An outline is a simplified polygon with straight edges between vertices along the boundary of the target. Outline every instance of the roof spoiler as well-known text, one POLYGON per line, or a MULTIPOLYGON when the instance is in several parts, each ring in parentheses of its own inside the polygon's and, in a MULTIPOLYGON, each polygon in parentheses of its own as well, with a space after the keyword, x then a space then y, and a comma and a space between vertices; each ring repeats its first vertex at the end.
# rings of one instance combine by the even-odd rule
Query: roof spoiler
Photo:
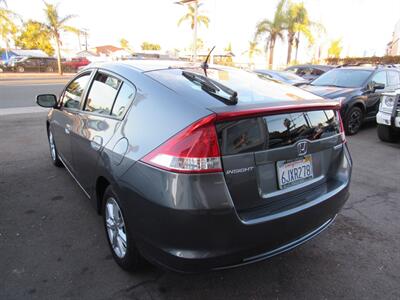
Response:
POLYGON ((228 111, 216 112, 216 121, 224 121, 242 118, 261 116, 272 114, 276 114, 290 112, 296 112, 316 110, 340 110, 341 106, 342 99, 333 100, 324 102, 316 102, 310 103, 294 104, 275 106, 263 107, 259 108, 247 109, 235 109, 228 111))

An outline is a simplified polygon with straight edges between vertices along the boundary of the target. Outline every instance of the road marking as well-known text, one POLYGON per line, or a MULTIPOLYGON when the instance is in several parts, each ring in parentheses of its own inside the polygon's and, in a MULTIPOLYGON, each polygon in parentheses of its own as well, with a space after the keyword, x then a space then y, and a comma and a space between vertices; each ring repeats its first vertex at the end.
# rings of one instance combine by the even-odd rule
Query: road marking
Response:
POLYGON ((36 106, 32 106, 34 107, 24 107, 8 108, 4 108, 0 109, 0 116, 8 115, 21 114, 40 113, 45 113, 49 110, 48 109, 36 106))

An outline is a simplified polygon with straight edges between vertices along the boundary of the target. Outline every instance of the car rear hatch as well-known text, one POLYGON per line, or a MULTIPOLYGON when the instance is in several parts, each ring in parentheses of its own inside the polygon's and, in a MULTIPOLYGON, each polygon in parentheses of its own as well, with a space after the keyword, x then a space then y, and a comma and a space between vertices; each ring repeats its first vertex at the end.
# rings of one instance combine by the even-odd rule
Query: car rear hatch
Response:
POLYGON ((292 208, 313 200, 319 195, 331 191, 343 183, 340 167, 344 158, 344 135, 341 129, 338 102, 300 101, 297 105, 293 104, 245 109, 241 107, 230 107, 226 110, 216 110, 217 116, 216 127, 223 169, 226 182, 236 209, 243 218, 256 218, 258 212, 264 216, 292 208))

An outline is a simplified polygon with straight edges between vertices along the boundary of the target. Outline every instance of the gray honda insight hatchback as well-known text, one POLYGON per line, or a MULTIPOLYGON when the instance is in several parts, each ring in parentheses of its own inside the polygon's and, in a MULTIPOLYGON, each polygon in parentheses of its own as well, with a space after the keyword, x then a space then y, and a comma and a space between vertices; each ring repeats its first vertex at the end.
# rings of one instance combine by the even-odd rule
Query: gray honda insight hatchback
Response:
POLYGON ((51 108, 47 116, 46 126, 52 162, 57 166, 64 166, 103 216, 105 231, 112 254, 117 263, 126 270, 136 270, 145 259, 157 265, 181 272, 196 272, 234 267, 262 260, 294 248, 317 235, 330 225, 348 197, 352 164, 339 114, 340 104, 297 88, 275 82, 253 73, 221 66, 211 66, 175 61, 127 61, 93 66, 83 70, 68 83, 59 97, 49 94, 37 96, 37 104, 51 108))

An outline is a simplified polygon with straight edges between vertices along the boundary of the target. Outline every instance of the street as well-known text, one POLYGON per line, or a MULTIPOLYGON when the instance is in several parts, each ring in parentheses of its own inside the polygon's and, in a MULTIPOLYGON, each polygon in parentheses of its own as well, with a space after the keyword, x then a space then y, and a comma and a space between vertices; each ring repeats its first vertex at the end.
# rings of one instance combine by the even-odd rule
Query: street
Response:
POLYGON ((292 251, 266 261, 235 269, 194 275, 184 275, 162 270, 149 265, 136 274, 129 274, 120 269, 113 260, 107 243, 102 221, 82 191, 64 168, 55 168, 51 163, 45 129, 46 110, 28 109, 35 106, 35 95, 39 93, 58 93, 69 78, 48 79, 16 78, 7 79, 3 76, 0 82, 0 299, 240 299, 329 299, 334 298, 357 299, 400 299, 400 293, 400 144, 381 143, 376 134, 376 126, 374 122, 365 125, 357 135, 347 138, 354 163, 350 197, 344 208, 330 227, 315 239, 292 251))

